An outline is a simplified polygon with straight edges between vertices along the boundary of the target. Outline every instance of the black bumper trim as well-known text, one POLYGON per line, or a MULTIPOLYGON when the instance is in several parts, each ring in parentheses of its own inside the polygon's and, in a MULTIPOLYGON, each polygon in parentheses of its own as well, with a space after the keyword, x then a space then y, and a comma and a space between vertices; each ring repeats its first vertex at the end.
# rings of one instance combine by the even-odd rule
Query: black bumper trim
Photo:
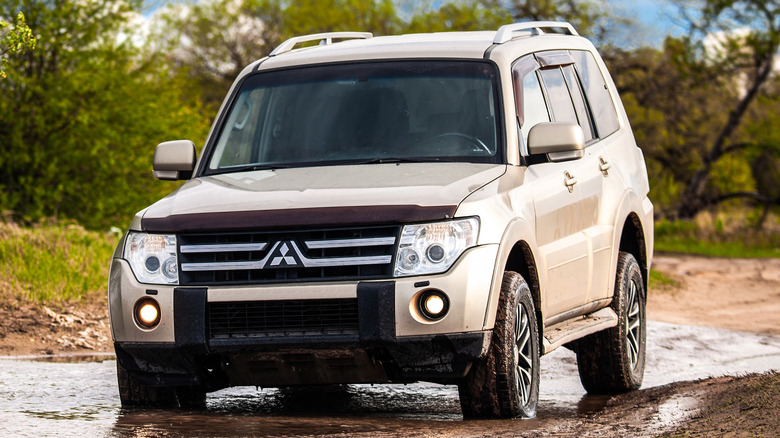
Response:
POLYGON ((384 342, 391 342, 395 340, 395 281, 384 281, 382 282, 359 282, 357 288, 358 310, 358 316, 360 340, 363 345, 369 345, 384 342))
POLYGON ((157 385, 176 385, 187 380, 186 374, 199 382, 208 374, 205 367, 217 368, 224 364, 241 371, 234 374, 225 368, 226 377, 230 382, 219 386, 257 385, 270 387, 297 384, 358 383, 379 383, 425 381, 441 383, 455 383, 466 375, 472 363, 487 354, 491 331, 396 338, 390 342, 378 342, 369 347, 362 347, 354 336, 349 342, 333 342, 326 344, 302 343, 288 343, 271 348, 267 345, 226 345, 222 348, 214 348, 210 355, 202 356, 193 353, 191 349, 184 349, 172 344, 115 343, 119 363, 130 372, 143 374, 157 385), (330 374, 321 368, 323 358, 335 355, 344 363, 354 362, 358 366, 350 373, 330 374), (359 373, 370 363, 374 369, 359 378, 359 373), (320 376, 318 381, 300 380, 300 376, 320 376), (272 372, 269 367, 270 362, 274 364, 272 372))
POLYGON ((194 349, 198 353, 203 354, 207 353, 206 348, 206 335, 207 331, 206 322, 206 312, 207 288, 174 288, 174 325, 175 343, 177 347, 182 348, 194 349))

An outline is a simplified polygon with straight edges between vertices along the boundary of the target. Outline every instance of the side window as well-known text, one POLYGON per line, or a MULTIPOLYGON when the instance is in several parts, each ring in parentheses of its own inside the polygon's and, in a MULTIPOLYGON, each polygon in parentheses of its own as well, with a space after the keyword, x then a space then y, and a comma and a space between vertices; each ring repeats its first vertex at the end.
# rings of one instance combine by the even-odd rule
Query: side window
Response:
POLYGON ((562 121, 578 123, 583 130, 586 143, 594 138, 592 126, 587 106, 572 65, 567 65, 550 69, 545 69, 540 71, 550 104, 553 121, 562 121))
POLYGON ((604 77, 592 53, 586 51, 572 50, 569 52, 575 60, 595 121, 597 134, 599 138, 603 138, 613 133, 619 129, 619 124, 615 107, 604 77))
POLYGON ((551 121, 550 115, 538 74, 540 65, 534 55, 528 55, 516 60, 512 67, 515 102, 517 117, 519 140, 526 144, 530 129, 538 123, 551 121))
POLYGON ((579 122, 584 132, 584 137, 586 142, 593 139, 594 137, 591 120, 586 101, 582 93, 582 89, 573 66, 569 65, 562 68, 575 108, 579 122))
POLYGON ((523 97, 522 102, 524 119, 521 129, 523 140, 527 145, 528 134, 533 126, 539 123, 551 121, 536 71, 532 72, 523 77, 523 97))
POLYGON ((545 87, 549 101, 551 114, 554 121, 562 121, 579 123, 571 97, 560 67, 540 70, 541 77, 545 87))

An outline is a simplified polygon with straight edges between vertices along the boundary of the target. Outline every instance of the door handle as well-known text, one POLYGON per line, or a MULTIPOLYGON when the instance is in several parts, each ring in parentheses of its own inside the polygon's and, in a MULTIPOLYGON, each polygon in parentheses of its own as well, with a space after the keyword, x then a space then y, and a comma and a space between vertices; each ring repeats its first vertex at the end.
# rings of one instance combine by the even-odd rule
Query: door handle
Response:
POLYGON ((599 165, 600 171, 605 175, 603 176, 608 176, 608 171, 611 167, 611 164, 606 161, 603 157, 599 157, 600 164, 599 165))
POLYGON ((574 189, 574 185, 577 183, 577 179, 570 174, 570 172, 566 171, 565 172, 565 176, 564 183, 567 187, 570 193, 572 193, 574 189))

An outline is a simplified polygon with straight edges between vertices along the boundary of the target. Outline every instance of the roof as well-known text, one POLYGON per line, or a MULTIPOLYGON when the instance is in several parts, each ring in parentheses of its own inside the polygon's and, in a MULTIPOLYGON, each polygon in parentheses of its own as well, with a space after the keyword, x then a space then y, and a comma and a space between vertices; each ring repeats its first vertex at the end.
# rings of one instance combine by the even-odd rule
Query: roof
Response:
POLYGON ((372 37, 371 33, 349 32, 335 32, 296 37, 286 41, 276 48, 269 57, 260 60, 262 70, 309 64, 363 60, 400 58, 407 59, 423 58, 462 59, 483 59, 487 50, 496 44, 500 45, 518 39, 537 41, 561 37, 560 32, 570 36, 578 34, 568 23, 548 22, 527 22, 503 26, 497 31, 448 32, 372 37), (296 43, 320 41, 320 45, 295 49, 296 43), (551 28, 558 30, 550 33, 551 28))

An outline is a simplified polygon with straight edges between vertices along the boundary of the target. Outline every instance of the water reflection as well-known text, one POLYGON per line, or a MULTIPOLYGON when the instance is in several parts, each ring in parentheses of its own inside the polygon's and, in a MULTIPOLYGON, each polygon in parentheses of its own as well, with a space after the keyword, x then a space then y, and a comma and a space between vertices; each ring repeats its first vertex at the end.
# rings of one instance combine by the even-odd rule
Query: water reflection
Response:
MULTIPOLYGON (((488 432, 498 426, 495 421, 462 421, 456 390, 452 387, 428 384, 404 385, 358 385, 270 390, 251 393, 252 389, 239 389, 227 390, 209 397, 206 410, 170 411, 131 409, 122 409, 112 430, 114 436, 188 436, 202 434, 217 436, 299 436, 327 435, 406 436, 461 434, 464 430, 488 432)), ((532 430, 538 422, 523 424, 528 430, 532 430)), ((513 430, 521 423, 509 421, 513 430)))
POLYGON ((26 356, 17 356, 12 359, 19 360, 27 360, 39 362, 58 363, 100 363, 109 360, 114 360, 116 356, 112 353, 75 353, 71 354, 46 355, 26 356))

